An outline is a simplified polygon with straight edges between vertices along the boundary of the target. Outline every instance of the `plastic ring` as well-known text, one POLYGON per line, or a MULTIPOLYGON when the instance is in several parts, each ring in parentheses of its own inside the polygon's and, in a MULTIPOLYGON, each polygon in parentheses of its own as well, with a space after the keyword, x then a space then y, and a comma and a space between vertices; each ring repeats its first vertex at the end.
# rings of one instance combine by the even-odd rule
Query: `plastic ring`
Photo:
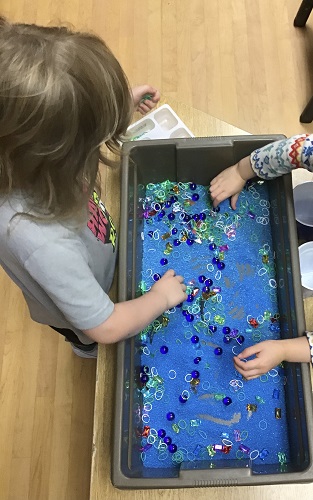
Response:
POLYGON ((171 369, 168 373, 170 379, 173 380, 175 379, 177 375, 176 371, 172 369, 172 371, 171 369))
POLYGON ((263 419, 263 421, 262 419, 259 423, 259 428, 262 430, 266 430, 268 426, 267 421, 263 419))
POLYGON ((240 392, 237 394, 237 398, 240 400, 238 401, 244 401, 246 398, 246 396, 244 392, 240 392))
POLYGON ((252 451, 249 456, 251 460, 254 460, 259 457, 259 450, 256 450, 256 449, 252 451))
POLYGON ((147 414, 143 414, 141 418, 143 423, 148 424, 150 421, 150 416, 147 414))
POLYGON ((231 440, 224 438, 223 440, 222 438, 222 442, 225 446, 230 447, 228 446, 233 446, 233 442, 231 440))

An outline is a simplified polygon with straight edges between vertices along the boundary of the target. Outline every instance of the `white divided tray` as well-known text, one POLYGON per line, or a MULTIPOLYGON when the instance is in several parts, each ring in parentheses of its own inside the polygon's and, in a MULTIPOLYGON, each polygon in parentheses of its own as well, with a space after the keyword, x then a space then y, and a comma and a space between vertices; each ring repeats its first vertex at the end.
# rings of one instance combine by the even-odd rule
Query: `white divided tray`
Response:
POLYGON ((195 137, 169 105, 165 104, 151 112, 145 117, 134 123, 127 129, 126 140, 130 141, 156 139, 181 138, 195 137))

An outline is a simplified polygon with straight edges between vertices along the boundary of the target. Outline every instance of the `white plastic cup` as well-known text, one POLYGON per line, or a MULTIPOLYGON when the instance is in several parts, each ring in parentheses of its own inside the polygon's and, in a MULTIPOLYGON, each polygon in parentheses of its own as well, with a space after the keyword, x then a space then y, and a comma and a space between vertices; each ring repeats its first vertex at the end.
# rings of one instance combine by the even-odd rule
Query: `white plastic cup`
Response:
POLYGON ((301 245, 299 248, 299 259, 300 263, 301 281, 303 287, 309 290, 313 290, 313 241, 311 241, 301 245))
POLYGON ((313 239, 313 181, 308 181, 297 185, 293 190, 294 207, 295 211, 295 216, 297 223, 297 227, 299 240, 312 241, 313 239))

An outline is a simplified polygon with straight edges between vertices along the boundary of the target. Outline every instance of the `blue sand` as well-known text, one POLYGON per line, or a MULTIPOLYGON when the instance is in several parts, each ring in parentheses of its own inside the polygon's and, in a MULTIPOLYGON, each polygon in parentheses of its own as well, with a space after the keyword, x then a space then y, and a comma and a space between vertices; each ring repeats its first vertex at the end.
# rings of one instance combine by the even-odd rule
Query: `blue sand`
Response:
POLYGON ((140 393, 141 404, 134 408, 136 427, 134 431, 135 447, 145 467, 177 467, 182 461, 194 463, 198 460, 216 461, 222 459, 240 460, 249 458, 260 464, 277 464, 281 459, 289 461, 289 450, 284 390, 284 371, 282 366, 255 380, 247 381, 234 369, 233 356, 247 347, 264 340, 280 338, 279 315, 276 290, 277 286, 269 216, 269 198, 266 185, 261 183, 252 184, 242 192, 234 212, 227 201, 222 203, 218 212, 213 211, 207 187, 167 182, 160 184, 149 184, 141 201, 144 223, 141 293, 153 286, 155 275, 163 275, 170 267, 183 276, 188 287, 189 300, 167 312, 136 337, 136 346, 141 353, 140 364, 136 371, 136 391, 140 393), (165 437, 160 437, 160 430, 165 431, 165 437))

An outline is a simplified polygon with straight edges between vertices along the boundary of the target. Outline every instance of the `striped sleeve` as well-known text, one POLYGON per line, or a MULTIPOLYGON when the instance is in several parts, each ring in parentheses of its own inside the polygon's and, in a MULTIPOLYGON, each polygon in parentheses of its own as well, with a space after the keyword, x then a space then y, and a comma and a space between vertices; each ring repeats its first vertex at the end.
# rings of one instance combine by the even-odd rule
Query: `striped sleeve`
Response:
POLYGON ((292 170, 298 168, 305 168, 313 173, 313 134, 303 134, 294 136, 290 138, 274 142, 252 152, 250 159, 252 169, 258 177, 265 179, 271 179, 282 175, 288 173, 292 170))
POLYGON ((305 331, 309 344, 310 347, 311 361, 313 365, 313 332, 311 332, 307 331, 306 333, 305 331))

